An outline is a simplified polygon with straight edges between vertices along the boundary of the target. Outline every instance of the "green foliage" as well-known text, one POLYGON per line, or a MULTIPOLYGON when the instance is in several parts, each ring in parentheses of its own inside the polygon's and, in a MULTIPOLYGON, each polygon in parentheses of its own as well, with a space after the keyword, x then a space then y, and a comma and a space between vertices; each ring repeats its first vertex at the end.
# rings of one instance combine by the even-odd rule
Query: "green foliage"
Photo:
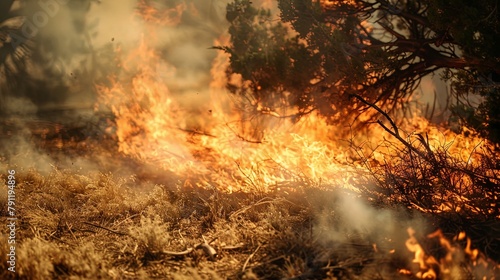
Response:
POLYGON ((447 40, 453 40, 460 50, 464 59, 478 62, 472 67, 453 71, 449 70, 444 79, 451 81, 453 90, 456 98, 450 109, 452 114, 450 121, 458 121, 462 126, 466 126, 477 131, 483 136, 496 143, 500 143, 500 134, 499 125, 500 113, 496 108, 500 101, 499 85, 500 81, 500 74, 498 65, 500 61, 500 28, 498 13, 500 6, 498 1, 458 1, 441 0, 437 1, 429 1, 428 18, 430 23, 441 37, 447 40), (471 98, 481 101, 477 104, 471 104, 467 101, 471 98))
POLYGON ((461 70, 444 76, 444 78, 450 81, 454 97, 450 106, 451 112, 450 123, 454 123, 458 124, 458 133, 465 127, 471 128, 476 131, 483 137, 488 139, 496 144, 500 144, 500 112, 497 105, 500 104, 500 80, 498 75, 490 72, 487 76, 479 71, 469 71, 461 70))

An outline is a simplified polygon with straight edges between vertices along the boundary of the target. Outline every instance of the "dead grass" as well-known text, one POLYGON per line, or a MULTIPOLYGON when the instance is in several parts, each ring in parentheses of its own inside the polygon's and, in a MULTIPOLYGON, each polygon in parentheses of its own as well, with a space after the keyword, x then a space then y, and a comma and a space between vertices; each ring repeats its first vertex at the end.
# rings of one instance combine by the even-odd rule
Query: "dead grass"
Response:
MULTIPOLYGON (((340 210, 337 196, 340 191, 298 188, 292 193, 277 192, 270 194, 229 194, 203 189, 187 189, 171 190, 159 185, 150 186, 151 192, 146 192, 108 174, 77 175, 73 173, 57 170, 44 177, 34 171, 19 174, 19 193, 21 225, 18 231, 18 271, 16 275, 21 279, 126 279, 149 278, 198 279, 358 279, 362 277, 385 279, 399 278, 398 269, 409 265, 412 255, 392 255, 385 249, 396 248, 402 251, 401 244, 390 242, 378 246, 389 246, 375 251, 369 238, 354 230, 336 230, 337 238, 331 234, 339 220, 336 216, 340 210), (194 249, 206 239, 218 255, 213 259, 200 248, 194 249)), ((2 261, 1 279, 13 278, 6 268, 6 262, 2 261)), ((3 236, 2 245, 7 244, 3 236)))

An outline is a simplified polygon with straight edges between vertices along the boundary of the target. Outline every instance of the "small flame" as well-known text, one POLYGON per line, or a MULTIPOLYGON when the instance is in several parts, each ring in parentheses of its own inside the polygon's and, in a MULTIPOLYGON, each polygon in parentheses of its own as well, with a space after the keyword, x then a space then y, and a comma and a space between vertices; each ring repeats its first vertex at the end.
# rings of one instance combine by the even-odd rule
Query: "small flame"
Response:
MULTIPOLYGON (((420 244, 415 236, 415 230, 408 228, 409 239, 406 242, 407 249, 415 255, 413 263, 419 263, 419 270, 414 274, 417 278, 424 279, 453 279, 463 274, 462 267, 469 267, 474 275, 484 279, 490 279, 494 272, 494 270, 500 268, 494 262, 480 255, 479 250, 475 249, 471 249, 471 240, 466 236, 465 232, 461 232, 452 239, 459 242, 467 237, 467 243, 464 249, 457 244, 454 244, 446 238, 440 229, 432 233, 427 235, 427 239, 436 239, 439 241, 440 249, 435 251, 444 251, 444 255, 439 258, 439 261, 433 256, 427 253, 420 244), (483 268, 491 268, 489 270, 483 268)), ((402 274, 408 275, 409 269, 402 269, 398 272, 402 274)))
POLYGON ((416 254, 412 262, 419 264, 419 270, 415 276, 422 279, 436 279, 437 275, 433 268, 438 263, 434 257, 427 255, 422 247, 417 240, 415 236, 415 232, 412 228, 408 228, 408 233, 410 237, 406 242, 406 246, 409 251, 416 254))

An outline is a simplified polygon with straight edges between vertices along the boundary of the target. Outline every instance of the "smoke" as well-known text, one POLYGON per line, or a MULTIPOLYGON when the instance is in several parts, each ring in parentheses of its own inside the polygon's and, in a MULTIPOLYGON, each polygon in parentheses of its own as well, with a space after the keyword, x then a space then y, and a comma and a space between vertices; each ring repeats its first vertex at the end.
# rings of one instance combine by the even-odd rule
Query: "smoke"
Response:
POLYGON ((2 84, 12 82, 15 86, 8 91, 2 90, 1 94, 3 110, 8 120, 15 119, 15 129, 5 128, 15 134, 2 140, 2 154, 16 164, 42 169, 54 164, 51 156, 41 152, 32 139, 30 123, 38 121, 47 121, 72 126, 75 122, 92 121, 95 115, 87 113, 94 107, 97 100, 96 84, 104 84, 108 82, 108 77, 122 72, 120 52, 126 54, 129 50, 137 48, 143 39, 153 43, 161 59, 158 63, 157 78, 165 84, 178 103, 186 110, 196 114, 207 109, 201 106, 209 101, 210 67, 218 51, 209 49, 227 28, 225 20, 225 9, 229 0, 219 0, 207 1, 203 0, 165 1, 160 4, 152 1, 125 0, 121 1, 97 1, 45 0, 18 3, 11 9, 17 9, 24 15, 22 26, 18 33, 9 34, 14 48, 33 41, 31 53, 24 54, 25 69, 18 69, 18 74, 14 81, 1 80, 2 84), (137 13, 142 2, 155 5, 158 11, 167 11, 168 16, 176 19, 165 25, 157 25, 142 18, 137 13), (151 34, 152 29, 156 30, 158 34, 151 34))
POLYGON ((14 115, 23 116, 32 115, 36 113, 37 111, 37 107, 32 101, 25 97, 7 96, 6 96, 4 101, 7 106, 5 109, 5 113, 9 115, 14 115))
MULTIPOLYGON (((26 73, 18 77, 16 87, 10 92, 2 92, 3 96, 22 96, 31 101, 37 108, 36 112, 43 112, 61 108, 74 109, 77 116, 80 108, 92 108, 97 99, 95 88, 95 84, 106 83, 108 76, 122 71, 116 50, 126 53, 139 45, 142 39, 152 43, 161 56, 162 63, 171 66, 175 69, 174 74, 163 77, 159 70, 158 75, 174 95, 179 97, 177 101, 189 111, 198 112, 208 108, 199 108, 211 98, 208 93, 211 65, 218 51, 210 49, 221 37, 227 36, 228 23, 225 18, 226 6, 232 0, 169 0, 161 2, 141 0, 106 1, 45 0, 41 1, 28 1, 15 5, 25 16, 19 33, 11 33, 12 43, 16 47, 33 40, 32 54, 26 54, 26 73), (144 2, 159 11, 158 19, 171 18, 170 24, 160 24, 143 19, 138 14, 144 2), (157 34, 151 34, 153 28, 157 34)), ((254 1, 255 6, 276 9, 276 4, 271 1, 254 1)), ((5 102, 9 110, 16 110, 17 103, 5 102)))
POLYGON ((9 159, 9 163, 0 163, 3 170, 12 169, 16 170, 16 172, 25 171, 32 169, 36 170, 42 174, 48 174, 53 170, 55 163, 51 157, 42 151, 37 149, 24 137, 19 135, 7 139, 9 140, 3 139, 0 141, 0 145, 4 146, 3 151, 0 151, 0 155, 9 159), (15 142, 15 145, 11 144, 15 142), (6 150, 5 147, 9 147, 6 150))
MULTIPOLYGON (((2 95, 23 95, 30 99, 39 107, 50 109, 60 106, 75 106, 85 100, 85 106, 91 106, 94 101, 93 83, 104 81, 108 75, 118 70, 116 64, 114 51, 118 48, 125 52, 137 46, 143 38, 151 42, 149 25, 154 24, 143 20, 138 14, 138 8, 143 1, 134 0, 114 1, 102 1, 44 0, 20 2, 12 7, 24 15, 23 20, 18 32, 9 32, 8 36, 13 49, 33 41, 32 53, 24 55, 25 61, 31 62, 23 67, 29 77, 24 77, 25 83, 18 82, 15 89, 9 93, 3 92, 2 95)), ((179 71, 174 80, 181 84, 179 90, 185 90, 187 83, 192 87, 199 86, 202 80, 207 78, 210 62, 216 55, 214 50, 208 50, 227 27, 225 23, 225 6, 230 1, 222 0, 213 1, 191 0, 183 1, 164 1, 161 5, 151 1, 146 3, 156 5, 158 10, 168 12, 158 17, 179 17, 170 25, 154 27, 159 31, 156 47, 162 54, 164 61, 173 64, 179 71), (177 14, 167 11, 178 5, 177 14)))
MULTIPOLYGON (((338 190, 327 196, 323 193, 321 198, 315 201, 315 205, 313 207, 317 210, 314 233, 317 239, 321 243, 325 246, 332 246, 332 244, 351 244, 371 246, 374 244, 386 252, 397 248, 402 251, 406 251, 403 246, 402 242, 408 238, 406 230, 409 226, 420 230, 423 232, 428 231, 429 226, 425 221, 424 217, 417 213, 410 213, 405 209, 399 208, 387 209, 386 206, 378 208, 371 204, 358 194, 342 190, 338 190), (393 243, 397 241, 400 243, 393 243)), ((351 250, 355 251, 354 246, 351 250)))

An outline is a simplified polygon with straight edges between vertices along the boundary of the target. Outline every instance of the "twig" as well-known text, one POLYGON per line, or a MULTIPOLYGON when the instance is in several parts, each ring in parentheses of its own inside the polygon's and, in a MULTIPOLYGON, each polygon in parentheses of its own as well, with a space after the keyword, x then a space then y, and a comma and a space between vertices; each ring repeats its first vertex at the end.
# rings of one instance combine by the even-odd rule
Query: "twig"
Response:
POLYGON ((245 271, 248 264, 251 258, 256 254, 259 249, 260 249, 261 245, 259 245, 253 253, 249 255, 249 256, 246 260, 242 268, 241 272, 244 272, 245 271))
POLYGON ((235 135, 241 140, 249 143, 258 144, 262 144, 263 142, 264 141, 256 140, 251 140, 246 138, 238 133, 233 129, 226 123, 226 125, 234 134, 235 135))
POLYGON ((189 248, 184 251, 177 252, 175 251, 167 251, 165 250, 161 251, 161 253, 173 256, 183 256, 188 254, 195 250, 193 249, 195 248, 189 248))
POLYGON ((241 173, 249 180, 250 184, 254 186, 256 188, 258 188, 257 184, 254 181, 248 174, 244 172, 240 165, 237 161, 235 161, 236 165, 241 173))
POLYGON ((118 226, 124 222, 129 219, 131 219, 135 217, 141 215, 139 214, 136 214, 132 215, 128 217, 127 217, 123 220, 115 224, 115 226, 118 226))
MULTIPOLYGON (((159 252, 161 253, 173 256, 183 256, 188 254, 192 252, 196 249, 202 249, 207 255, 213 259, 216 257, 216 253, 215 249, 211 246, 208 244, 210 243, 217 239, 218 237, 213 239, 209 242, 206 242, 200 243, 193 247, 191 247, 183 251, 173 251, 163 250, 159 252)), ((244 247, 244 243, 242 243, 232 246, 226 246, 220 248, 223 250, 229 250, 238 249, 244 247)))
POLYGON ((181 239, 184 245, 185 243, 186 245, 185 239, 184 239, 182 234, 181 233, 181 229, 179 229, 178 232, 181 239))
MULTIPOLYGON (((209 244, 203 235, 202 236, 204 242, 195 247, 197 249, 201 248, 210 258, 211 260, 215 260, 215 259, 217 255, 217 251, 211 246, 209 244)), ((218 237, 213 238, 210 243, 216 240, 218 237)))
POLYGON ((173 127, 171 128, 175 128, 181 131, 195 135, 205 136, 214 138, 218 138, 215 135, 209 134, 210 133, 194 130, 189 129, 185 129, 178 127, 173 127))
POLYGON ((383 129, 396 138, 405 146, 409 149, 428 161, 429 161, 434 164, 435 163, 435 159, 431 159, 427 156, 421 151, 416 148, 401 137, 399 130, 397 126, 390 116, 378 106, 365 100, 365 99, 360 96, 356 94, 351 94, 351 95, 359 100, 363 103, 374 109, 385 117, 389 122, 390 123, 393 130, 392 130, 385 125, 382 121, 378 120, 377 121, 377 122, 383 129))
POLYGON ((351 95, 363 103, 373 108, 384 116, 390 123, 394 130, 394 132, 390 130, 388 131, 392 133, 393 133, 398 136, 399 136, 399 131, 397 126, 390 116, 378 106, 365 100, 364 98, 357 94, 351 93, 351 95))
POLYGON ((69 231, 75 240, 76 241, 78 240, 72 230, 72 226, 69 225, 67 221, 66 224, 66 225, 69 231))
MULTIPOLYGON (((213 238, 208 242, 207 243, 207 244, 211 244, 212 243, 220 237, 217 236, 213 238)), ((202 234, 202 236, 205 241, 205 238, 203 236, 202 234)))
POLYGON ((245 212, 253 207, 266 204, 271 203, 278 201, 283 201, 283 199, 281 199, 267 200, 271 198, 265 197, 253 204, 240 209, 232 213, 229 217, 230 219, 234 216, 238 215, 245 212))
POLYGON ((244 243, 240 243, 236 245, 232 245, 220 247, 220 249, 225 250, 232 250, 239 249, 244 247, 244 243))

